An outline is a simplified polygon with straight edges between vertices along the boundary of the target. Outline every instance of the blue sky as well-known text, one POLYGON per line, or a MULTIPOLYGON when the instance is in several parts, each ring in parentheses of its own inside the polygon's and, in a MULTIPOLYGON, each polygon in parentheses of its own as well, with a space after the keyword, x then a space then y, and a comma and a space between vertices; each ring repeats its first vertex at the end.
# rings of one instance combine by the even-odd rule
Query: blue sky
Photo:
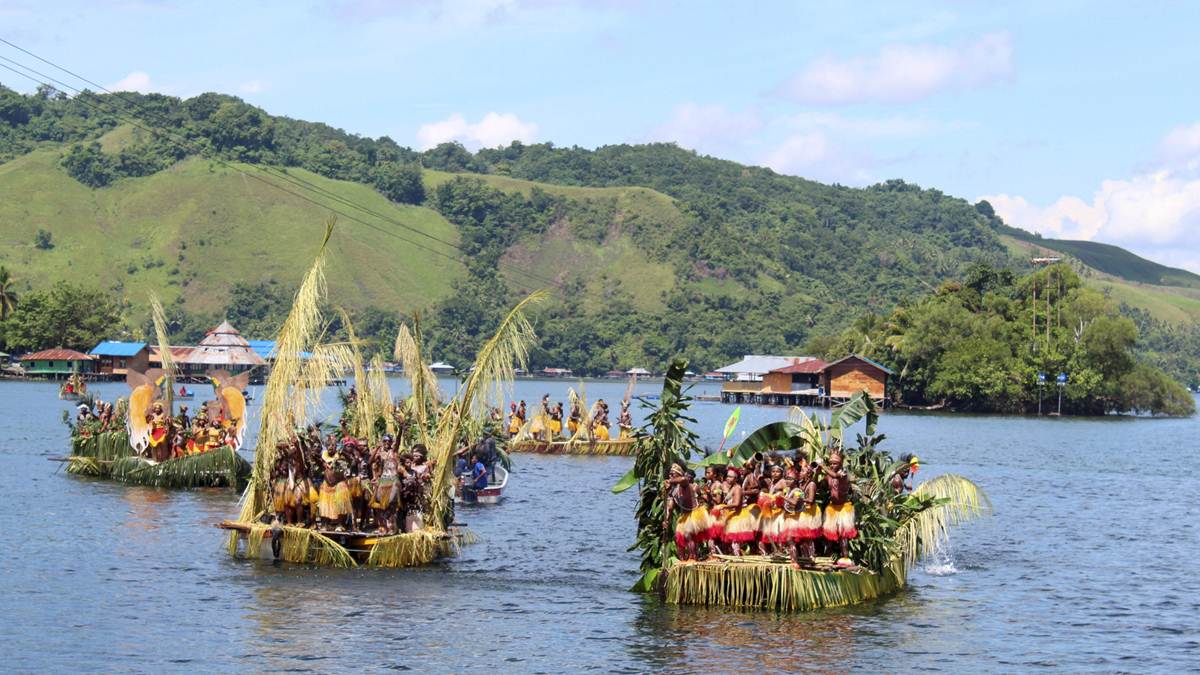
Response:
MULTIPOLYGON (((414 148, 454 139, 474 148, 517 140, 587 146, 668 139, 705 153, 828 182, 862 185, 897 177, 972 200, 986 196, 1011 223, 1049 235, 1114 242, 1154 259, 1200 272, 1200 71, 1200 3, 900 3, 742 3, 518 0, 229 3, 105 1, 52 3, 0 0, 0 36, 107 86, 188 96, 209 90, 233 93, 276 114, 328 123, 365 136, 387 135, 414 148)), ((3 70, 0 81, 27 92, 34 86, 3 70)), ((0 44, 0 55, 29 62, 29 58, 0 44)))

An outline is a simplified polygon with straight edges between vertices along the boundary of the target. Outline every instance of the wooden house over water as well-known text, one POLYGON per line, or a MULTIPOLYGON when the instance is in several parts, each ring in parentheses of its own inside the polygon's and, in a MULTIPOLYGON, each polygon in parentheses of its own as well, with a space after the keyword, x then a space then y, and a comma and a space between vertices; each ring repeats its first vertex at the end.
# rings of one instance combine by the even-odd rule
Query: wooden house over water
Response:
POLYGON ((826 396, 835 403, 842 402, 861 391, 867 391, 871 398, 880 401, 886 400, 888 377, 893 374, 891 370, 873 360, 857 355, 851 355, 827 365, 821 372, 821 384, 826 396))
POLYGON ((839 404, 864 389, 879 403, 885 402, 887 393, 887 378, 892 374, 890 370, 875 361, 856 355, 852 355, 831 363, 812 357, 748 356, 738 363, 727 366, 707 375, 720 374, 728 378, 722 386, 721 401, 728 403, 741 403, 814 406, 839 404))
POLYGON ((35 377, 46 377, 56 379, 64 379, 73 374, 89 375, 95 372, 96 357, 69 349, 55 348, 24 355, 20 359, 24 374, 35 377))
POLYGON ((149 369, 150 348, 148 344, 143 342, 102 341, 88 353, 96 358, 96 370, 97 374, 108 376, 114 379, 124 379, 129 371, 144 372, 149 369))

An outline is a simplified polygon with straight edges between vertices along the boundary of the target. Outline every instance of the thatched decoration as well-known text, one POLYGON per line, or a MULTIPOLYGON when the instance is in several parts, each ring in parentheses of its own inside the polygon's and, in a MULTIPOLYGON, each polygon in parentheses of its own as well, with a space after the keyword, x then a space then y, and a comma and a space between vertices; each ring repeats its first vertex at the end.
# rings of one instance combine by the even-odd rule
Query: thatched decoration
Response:
POLYGON ((676 563, 666 570, 665 597, 668 603, 768 609, 791 612, 846 606, 881 597, 902 588, 906 582, 905 576, 890 569, 881 574, 869 572, 797 570, 786 564, 766 562, 706 562, 702 563, 676 563))
POLYGON ((111 477, 122 482, 140 485, 171 488, 216 487, 240 487, 245 481, 251 470, 250 464, 229 446, 194 455, 189 455, 156 463, 139 456, 122 457, 112 462, 110 469, 111 477))

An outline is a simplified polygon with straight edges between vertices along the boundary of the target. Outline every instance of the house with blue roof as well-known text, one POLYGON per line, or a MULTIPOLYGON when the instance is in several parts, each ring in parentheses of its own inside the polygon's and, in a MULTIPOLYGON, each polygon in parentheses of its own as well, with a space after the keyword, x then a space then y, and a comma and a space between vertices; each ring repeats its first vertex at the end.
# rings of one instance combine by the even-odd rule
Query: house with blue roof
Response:
POLYGON ((143 342, 102 341, 90 351, 89 355, 96 357, 95 366, 95 372, 115 378, 123 378, 129 370, 144 372, 149 369, 149 362, 150 352, 148 344, 143 342))

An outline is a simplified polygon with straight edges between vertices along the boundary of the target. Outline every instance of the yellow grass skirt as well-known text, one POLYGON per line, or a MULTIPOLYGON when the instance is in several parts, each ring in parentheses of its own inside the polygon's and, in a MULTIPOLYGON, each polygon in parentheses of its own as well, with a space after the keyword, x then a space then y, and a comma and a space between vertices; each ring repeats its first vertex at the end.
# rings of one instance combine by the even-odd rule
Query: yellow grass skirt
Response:
POLYGON ((321 517, 330 520, 336 520, 352 512, 350 491, 345 482, 339 482, 336 487, 332 487, 328 483, 324 483, 321 488, 318 509, 321 517))
POLYGON ((824 514, 823 533, 826 540, 837 541, 841 539, 851 539, 857 536, 855 517, 855 511, 852 503, 846 502, 840 505, 828 504, 825 508, 824 514))

